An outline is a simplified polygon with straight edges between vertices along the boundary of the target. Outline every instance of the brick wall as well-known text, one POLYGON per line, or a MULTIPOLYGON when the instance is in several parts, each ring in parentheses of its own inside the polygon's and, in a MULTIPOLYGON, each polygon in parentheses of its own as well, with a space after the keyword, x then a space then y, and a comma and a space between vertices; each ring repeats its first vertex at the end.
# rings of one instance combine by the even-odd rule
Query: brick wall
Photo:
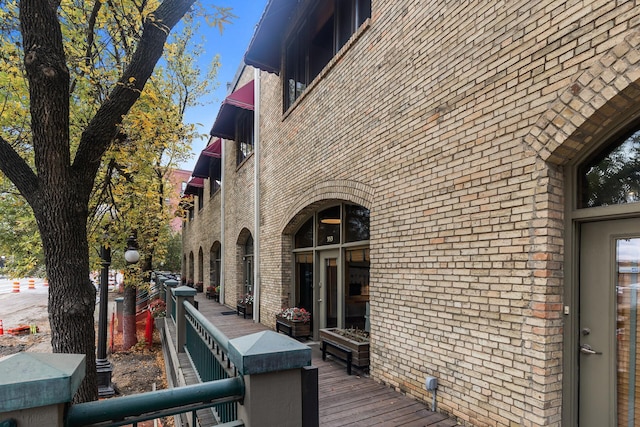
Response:
MULTIPOLYGON (((507 1, 372 1, 372 19, 361 29, 287 113, 283 114, 280 76, 262 73, 261 112, 261 230, 262 322, 272 327, 274 315, 289 298, 292 279, 291 234, 323 203, 341 200, 363 205, 371 210, 371 373, 374 378, 419 399, 429 401, 423 382, 426 375, 439 377, 439 408, 469 426, 561 426, 562 404, 562 314, 564 251, 564 165, 604 136, 637 97, 640 8, 627 1, 507 1)), ((227 236, 225 266, 228 283, 238 284, 236 246, 241 230, 252 229, 252 157, 239 170, 227 162, 227 236)))

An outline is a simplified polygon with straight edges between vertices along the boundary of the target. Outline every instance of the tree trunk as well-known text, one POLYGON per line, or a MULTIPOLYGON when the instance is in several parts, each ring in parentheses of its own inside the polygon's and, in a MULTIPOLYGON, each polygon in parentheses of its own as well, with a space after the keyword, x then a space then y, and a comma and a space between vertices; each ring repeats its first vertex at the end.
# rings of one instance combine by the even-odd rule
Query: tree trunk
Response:
POLYGON ((125 280, 123 310, 123 350, 128 350, 137 343, 136 324, 136 298, 137 290, 135 284, 130 283, 130 275, 127 274, 127 280, 125 280))
POLYGON ((86 214, 68 215, 69 209, 60 204, 50 203, 51 210, 48 215, 37 215, 47 264, 47 274, 49 281, 49 319, 51 330, 51 342, 54 353, 63 353, 84 354, 86 358, 86 375, 74 398, 74 402, 83 402, 97 400, 98 396, 96 366, 95 342, 96 338, 94 313, 96 305, 96 290, 89 277, 89 255, 86 231, 86 214))

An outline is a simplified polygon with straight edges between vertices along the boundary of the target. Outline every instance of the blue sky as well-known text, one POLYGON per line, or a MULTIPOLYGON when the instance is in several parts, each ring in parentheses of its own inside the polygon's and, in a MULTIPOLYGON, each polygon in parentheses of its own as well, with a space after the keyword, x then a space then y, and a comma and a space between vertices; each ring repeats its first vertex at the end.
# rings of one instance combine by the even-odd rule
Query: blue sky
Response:
MULTIPOLYGON (((215 54, 220 54, 221 67, 218 72, 218 88, 205 101, 206 105, 186 110, 184 122, 189 123, 200 123, 199 132, 207 135, 214 122, 221 103, 227 95, 226 83, 232 81, 240 65, 246 50, 268 0, 213 0, 213 4, 226 7, 231 7, 236 18, 225 27, 222 34, 215 28, 210 28, 203 22, 200 29, 206 39, 205 46, 205 53, 201 59, 200 67, 204 73, 215 54)), ((181 169, 192 170, 200 152, 206 146, 207 139, 193 141, 192 146, 193 155, 191 159, 180 166, 181 169)), ((205 5, 210 3, 204 1, 205 5)))

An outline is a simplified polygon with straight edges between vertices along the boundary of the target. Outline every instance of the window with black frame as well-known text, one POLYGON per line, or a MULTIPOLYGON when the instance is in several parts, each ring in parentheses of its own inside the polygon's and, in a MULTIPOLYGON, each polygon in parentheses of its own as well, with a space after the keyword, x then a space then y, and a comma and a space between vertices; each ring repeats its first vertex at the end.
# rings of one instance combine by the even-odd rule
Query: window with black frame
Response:
POLYGON ((198 203, 198 210, 200 210, 203 208, 204 204, 204 190, 203 188, 199 188, 197 189, 198 203))
POLYGON ((237 165, 241 164, 254 150, 254 139, 253 141, 254 134, 253 130, 254 124, 254 118, 253 111, 244 110, 237 114, 236 123, 236 143, 237 165))
POLYGON ((317 2, 316 6, 310 9, 308 14, 299 26, 291 33, 286 44, 284 69, 285 73, 283 93, 285 112, 299 98, 309 84, 322 70, 357 30, 371 15, 371 0, 335 0, 328 2, 317 2))

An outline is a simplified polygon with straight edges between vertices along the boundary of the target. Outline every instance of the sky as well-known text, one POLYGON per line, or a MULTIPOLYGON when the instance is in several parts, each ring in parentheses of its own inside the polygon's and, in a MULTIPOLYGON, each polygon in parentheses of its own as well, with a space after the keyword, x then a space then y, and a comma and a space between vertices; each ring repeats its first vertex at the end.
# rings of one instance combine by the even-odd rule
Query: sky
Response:
MULTIPOLYGON (((222 102, 227 95, 227 83, 232 81, 242 61, 247 48, 268 0, 214 0, 210 2, 203 2, 203 4, 214 4, 220 6, 232 8, 232 13, 236 16, 231 23, 225 26, 222 35, 217 28, 210 28, 204 21, 199 28, 206 40, 205 45, 205 52, 198 64, 202 71, 206 72, 208 65, 217 53, 220 57, 221 66, 218 71, 218 87, 205 101, 206 105, 188 109, 185 113, 184 123, 199 123, 199 133, 208 134, 215 120, 219 109, 222 102)), ((192 156, 190 160, 180 165, 181 169, 192 170, 199 154, 208 142, 208 138, 192 141, 192 156)))

